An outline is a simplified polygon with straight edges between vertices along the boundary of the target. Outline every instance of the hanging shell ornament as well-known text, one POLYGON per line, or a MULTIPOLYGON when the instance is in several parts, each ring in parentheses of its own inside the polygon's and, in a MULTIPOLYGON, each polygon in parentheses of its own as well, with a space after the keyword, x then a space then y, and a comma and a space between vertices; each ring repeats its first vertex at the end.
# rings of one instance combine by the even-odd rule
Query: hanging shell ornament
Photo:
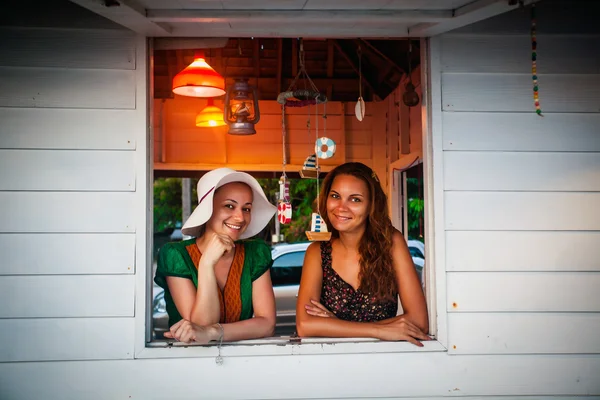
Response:
POLYGON ((358 121, 362 121, 365 116, 365 104, 364 100, 362 96, 362 54, 360 45, 357 50, 358 59, 359 65, 359 97, 356 104, 355 109, 355 115, 358 121))
POLYGON ((355 107, 355 112, 356 118, 360 121, 364 120, 365 112, 365 103, 362 97, 363 96, 359 97, 355 107))

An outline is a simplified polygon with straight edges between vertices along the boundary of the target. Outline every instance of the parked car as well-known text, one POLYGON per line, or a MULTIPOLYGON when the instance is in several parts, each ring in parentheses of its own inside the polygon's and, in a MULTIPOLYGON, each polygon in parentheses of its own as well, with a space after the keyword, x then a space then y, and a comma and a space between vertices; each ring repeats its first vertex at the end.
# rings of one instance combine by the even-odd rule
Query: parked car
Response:
MULTIPOLYGON (((304 258, 306 250, 311 242, 303 242, 290 244, 285 243, 272 246, 273 265, 270 272, 273 285, 276 303, 276 336, 292 335, 295 331, 296 317, 296 303, 304 258)), ((163 289, 154 284, 153 291, 153 339, 162 339, 164 333, 168 328, 168 318, 163 289)), ((413 262, 420 278, 421 278, 424 265, 424 247, 421 242, 410 240, 408 243, 413 262)))

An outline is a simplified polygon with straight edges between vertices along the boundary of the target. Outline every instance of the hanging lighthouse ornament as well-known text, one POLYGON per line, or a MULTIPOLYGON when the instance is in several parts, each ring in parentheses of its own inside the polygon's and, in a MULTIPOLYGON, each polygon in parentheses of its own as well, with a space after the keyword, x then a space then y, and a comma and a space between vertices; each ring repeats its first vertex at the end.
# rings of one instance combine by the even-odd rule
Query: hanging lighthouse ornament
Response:
POLYGON ((321 159, 326 159, 331 158, 335 154, 336 148, 336 143, 331 139, 327 137, 321 137, 316 140, 315 145, 315 152, 317 156, 321 159))
POLYGON ((281 177, 279 181, 280 190, 279 195, 278 209, 277 213, 279 222, 282 224, 288 224, 291 222, 292 214, 292 209, 290 201, 290 197, 289 192, 290 188, 290 184, 285 173, 281 177))

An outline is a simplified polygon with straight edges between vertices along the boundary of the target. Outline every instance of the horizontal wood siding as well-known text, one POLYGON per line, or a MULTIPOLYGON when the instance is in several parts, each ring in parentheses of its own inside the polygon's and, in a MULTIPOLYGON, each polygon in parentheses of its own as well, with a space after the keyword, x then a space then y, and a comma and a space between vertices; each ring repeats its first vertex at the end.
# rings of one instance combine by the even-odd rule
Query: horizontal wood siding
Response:
POLYGON ((132 150, 136 149, 135 128, 135 110, 55 109, 31 108, 0 108, 0 149, 56 149, 69 150, 73 149, 102 150, 132 150))
MULTIPOLYGON (((444 111, 464 112, 534 112, 532 89, 532 74, 525 72, 517 74, 473 73, 457 73, 449 72, 442 75, 443 92, 442 103, 444 111)), ((549 112, 600 113, 600 74, 540 74, 538 78, 541 108, 545 112, 549 112)))
POLYGON ((4 256, 0 270, 0 362, 133 358, 135 336, 136 250, 137 234, 146 230, 138 225, 138 169, 145 152, 145 142, 139 149, 138 142, 145 139, 145 88, 136 84, 145 80, 145 62, 138 59, 139 52, 144 52, 144 40, 125 30, 0 28, 0 206, 0 253, 4 256))
POLYGON ((0 281, 0 302, 5 305, 0 309, 0 318, 90 317, 133 317, 134 303, 134 275, 80 275, 66 276, 54 275, 52 276, 4 276, 0 281))
POLYGON ((449 272, 447 277, 448 289, 448 303, 447 310, 451 312, 520 312, 524 311, 541 312, 600 312, 600 297, 597 292, 600 287, 600 272, 521 272, 514 271, 510 272, 449 272), (537 287, 543 288, 543 291, 535 291, 537 287))
MULTIPOLYGON (((129 359, 133 357, 134 322, 133 318, 41 318, 31 319, 0 319, 0 341, 4 344, 0 345, 0 360, 7 362, 71 360, 104 360, 129 359), (27 333, 36 333, 34 340, 27 333)), ((15 386, 15 382, 4 385, 4 390, 15 386)), ((73 373, 70 377, 81 377, 78 371, 73 373)), ((69 391, 63 387, 62 391, 63 396, 69 391)), ((109 380, 114 383, 114 377, 109 380)))
POLYGON ((600 329, 600 315, 595 313, 491 313, 451 313, 448 318, 449 330, 449 354, 483 354, 487 355, 498 354, 542 354, 546 353, 561 354, 577 353, 581 354, 600 353, 600 341, 595 333, 600 329))
POLYGON ((467 112, 442 112, 444 132, 443 145, 443 150, 514 151, 531 151, 542 152, 546 151, 563 152, 600 152, 600 114, 566 113, 546 113, 542 119, 532 112, 524 113, 467 112))
POLYGON ((118 233, 135 232, 135 217, 134 213, 135 197, 133 193, 97 192, 16 192, 0 192, 0 232, 13 233, 72 233, 76 232, 85 233, 118 233))
MULTIPOLYGON (((442 40, 442 57, 444 61, 442 68, 446 72, 501 73, 519 73, 530 72, 531 68, 530 52, 531 38, 529 34, 523 35, 509 35, 503 36, 480 34, 482 35, 443 35, 442 40), (473 54, 486 55, 473 64, 473 54)), ((600 35, 541 35, 537 36, 539 58, 538 69, 538 74, 600 74, 600 52, 591 51, 597 44, 600 39, 600 35)))
POLYGON ((566 271, 570 272, 581 271, 600 271, 600 231, 566 231, 562 230, 546 231, 475 231, 446 231, 446 238, 447 249, 446 254, 446 271, 566 271))
POLYGON ((514 192, 448 191, 445 196, 446 212, 446 218, 445 222, 447 230, 554 230, 593 231, 600 230, 600 215, 598 211, 600 203, 600 192, 514 192))
POLYGON ((130 32, 101 29, 93 30, 81 30, 76 33, 69 29, 16 28, 0 27, 0 59, 3 66, 24 67, 54 67, 61 68, 125 70, 135 70, 135 47, 134 34, 130 32))
POLYGON ((130 151, 89 151, 25 150, 0 150, 0 190, 45 190, 78 191, 135 191, 135 153, 130 151))
POLYGON ((551 0, 539 4, 538 26, 547 28, 537 36, 539 93, 543 118, 535 114, 531 77, 531 39, 527 31, 529 11, 515 12, 480 23, 478 28, 468 28, 433 39, 440 55, 438 76, 441 81, 440 101, 433 115, 440 120, 440 139, 443 167, 438 177, 443 181, 444 250, 442 257, 445 267, 449 352, 455 354, 517 354, 600 353, 600 343, 594 334, 600 327, 600 170, 600 53, 592 50, 600 39, 597 28, 593 34, 576 29, 553 34, 546 24, 558 18, 560 4, 551 0), (517 26, 517 20, 523 29, 513 31, 511 35, 501 34, 517 26))
POLYGON ((42 233, 2 233, 0 237, 0 254, 18 254, 18 257, 10 257, 10 262, 0 262, 0 275, 63 275, 133 274, 135 270, 135 234, 94 234, 86 233, 74 234, 52 233, 48 234, 42 233))
POLYGON ((94 69, 32 68, 1 66, 0 71, 0 107, 32 107, 55 108, 114 109, 135 109, 135 72, 124 70, 94 69))
POLYGON ((472 190, 483 191, 487 190, 514 191, 596 192, 600 191, 600 153, 550 152, 487 152, 465 151, 449 151, 444 154, 444 168, 446 172, 444 176, 445 190, 472 190))
POLYGON ((145 359, 93 362, 38 362, 10 364, 0 363, 0 391, 3 399, 93 400, 116 399, 164 399, 233 398, 256 399, 368 399, 389 400, 402 398, 411 399, 488 399, 499 400, 580 399, 589 396, 599 396, 600 390, 597 373, 600 369, 600 359, 583 355, 555 355, 533 356, 515 355, 491 356, 487 355, 453 356, 441 352, 432 354, 414 353, 362 354, 326 356, 318 355, 263 357, 225 357, 223 366, 215 365, 214 357, 194 358, 145 359), (278 384, 264 384, 265 371, 271 371, 278 384), (332 371, 343 372, 343 379, 337 381, 330 376, 332 371), (367 371, 376 371, 379 384, 373 384, 373 375, 367 371), (244 386, 231 384, 232 376, 237 378, 244 386), (298 385, 298 380, 312 383, 298 385))

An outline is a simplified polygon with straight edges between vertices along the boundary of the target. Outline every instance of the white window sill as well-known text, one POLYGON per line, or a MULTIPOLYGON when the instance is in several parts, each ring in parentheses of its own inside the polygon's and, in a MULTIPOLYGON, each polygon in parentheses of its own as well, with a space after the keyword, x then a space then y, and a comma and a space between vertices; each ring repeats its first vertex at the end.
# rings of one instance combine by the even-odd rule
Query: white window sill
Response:
MULTIPOLYGON (((380 341, 376 339, 360 338, 310 338, 304 339, 283 337, 248 340, 222 344, 221 355, 227 357, 272 356, 343 354, 378 353, 446 352, 448 350, 436 340, 422 342, 424 346, 418 347, 408 342, 394 342, 380 341)), ((216 344, 205 345, 155 341, 146 345, 136 356, 136 358, 185 358, 216 357, 218 353, 216 344)))

